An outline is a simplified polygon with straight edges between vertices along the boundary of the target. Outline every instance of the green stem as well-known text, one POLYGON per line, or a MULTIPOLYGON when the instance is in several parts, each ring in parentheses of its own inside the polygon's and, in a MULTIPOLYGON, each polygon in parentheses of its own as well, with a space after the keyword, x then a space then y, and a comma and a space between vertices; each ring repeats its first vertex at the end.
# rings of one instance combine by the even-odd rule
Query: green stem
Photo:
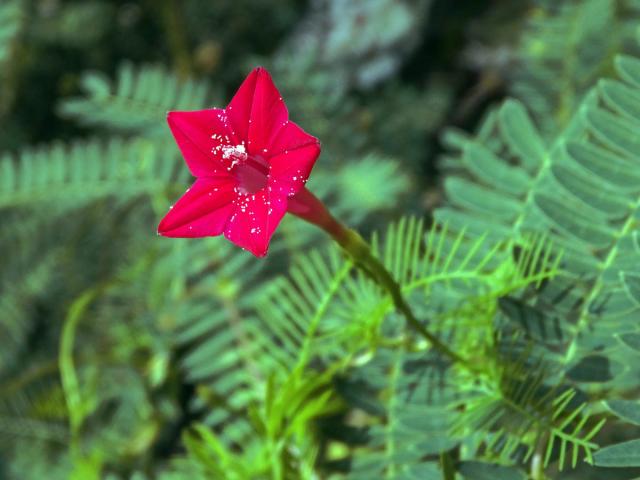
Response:
POLYGON ((447 451, 440 454, 440 465, 442 469, 443 475, 443 480, 455 480, 456 476, 456 470, 451 452, 447 451))
POLYGON ((374 256, 368 243, 355 231, 337 222, 340 228, 330 232, 332 236, 351 257, 355 265, 362 270, 373 280, 390 294, 392 301, 397 310, 404 316, 408 324, 431 344, 434 349, 456 363, 468 365, 468 361, 452 350, 422 324, 415 316, 402 294, 400 285, 395 280, 382 263, 374 256))
POLYGON ((470 371, 477 371, 466 359, 452 350, 425 327, 415 316, 402 294, 401 288, 383 264, 374 255, 368 243, 355 231, 345 226, 333 217, 324 204, 305 187, 295 196, 289 199, 288 211, 293 214, 319 227, 329 234, 344 250, 353 260, 356 267, 360 268, 369 277, 388 292, 396 309, 404 316, 408 324, 431 344, 434 349, 454 362, 463 365, 470 371))

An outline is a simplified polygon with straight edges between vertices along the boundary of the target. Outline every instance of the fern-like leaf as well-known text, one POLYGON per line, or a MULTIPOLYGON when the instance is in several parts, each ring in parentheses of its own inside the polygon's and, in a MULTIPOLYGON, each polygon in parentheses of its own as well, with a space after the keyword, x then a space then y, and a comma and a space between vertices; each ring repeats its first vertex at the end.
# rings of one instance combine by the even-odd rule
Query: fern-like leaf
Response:
POLYGON ((626 288, 620 272, 634 273, 637 255, 635 221, 640 203, 638 184, 635 132, 640 116, 638 60, 623 56, 616 59, 616 68, 623 80, 604 80, 586 97, 573 121, 550 146, 544 144, 522 106, 514 101, 507 101, 497 112, 488 128, 492 140, 449 136, 450 140, 461 149, 461 156, 448 164, 465 172, 474 180, 452 177, 446 187, 452 206, 437 211, 435 216, 457 228, 465 227, 476 232, 488 231, 493 238, 516 238, 528 231, 553 232, 553 241, 563 252, 563 268, 571 275, 559 279, 547 288, 542 296, 561 313, 577 317, 577 323, 570 327, 569 343, 563 363, 569 367, 578 363, 596 341, 601 346, 614 346, 615 342, 610 335, 610 329, 632 330, 640 310, 626 288), (477 222, 478 213, 491 220, 477 222), (585 329, 596 327, 584 338, 585 329), (592 320, 596 316, 601 319, 596 325, 592 320), (460 188, 464 184, 474 188, 460 188))
POLYGON ((70 145, 57 144, 33 150, 25 150, 16 157, 7 154, 0 158, 0 208, 34 205, 38 203, 49 202, 56 206, 65 204, 77 207, 88 201, 108 195, 127 196, 163 191, 174 177, 177 156, 175 151, 161 147, 149 141, 138 139, 127 141, 116 138, 106 141, 92 140, 76 142, 70 145))
POLYGON ((103 126, 113 130, 140 132, 150 134, 163 133, 166 128, 162 122, 168 110, 193 110, 206 108, 211 102, 209 85, 201 81, 180 79, 174 74, 159 66, 135 66, 130 63, 123 63, 118 70, 116 81, 112 82, 101 74, 90 72, 84 73, 81 82, 87 96, 64 100, 59 106, 59 113, 64 116, 76 119, 83 124, 103 126))

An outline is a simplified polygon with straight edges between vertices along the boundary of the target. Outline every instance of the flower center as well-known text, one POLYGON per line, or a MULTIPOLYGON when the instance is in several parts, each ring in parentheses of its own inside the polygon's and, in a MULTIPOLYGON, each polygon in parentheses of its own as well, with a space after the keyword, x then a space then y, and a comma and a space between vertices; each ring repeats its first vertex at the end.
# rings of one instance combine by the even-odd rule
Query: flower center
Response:
POLYGON ((244 144, 232 146, 233 145, 225 145, 221 147, 223 159, 232 161, 230 169, 236 165, 241 163, 245 161, 248 156, 244 144))
POLYGON ((236 179, 238 183, 237 189, 240 194, 252 194, 266 187, 269 173, 269 165, 267 161, 260 156, 247 154, 244 144, 234 146, 222 146, 222 152, 223 158, 231 161, 229 169, 236 179))

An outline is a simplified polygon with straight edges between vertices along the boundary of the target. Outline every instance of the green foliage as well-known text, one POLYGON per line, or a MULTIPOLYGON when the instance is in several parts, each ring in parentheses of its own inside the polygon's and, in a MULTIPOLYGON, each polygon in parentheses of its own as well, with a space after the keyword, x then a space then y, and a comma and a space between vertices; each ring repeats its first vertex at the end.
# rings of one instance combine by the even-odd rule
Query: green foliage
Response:
POLYGON ((557 359, 564 369, 580 364, 580 359, 594 351, 594 344, 607 349, 607 358, 613 367, 616 360, 622 361, 626 355, 609 336, 611 331, 632 332, 637 305, 630 292, 633 287, 633 264, 636 253, 634 225, 637 202, 634 178, 633 102, 638 78, 632 73, 637 60, 624 56, 616 58, 616 68, 625 81, 603 80, 586 98, 573 121, 549 147, 545 146, 520 104, 509 100, 486 121, 483 131, 477 139, 453 136, 449 139, 461 149, 461 156, 448 165, 464 169, 477 179, 472 183, 458 176, 451 176, 446 187, 454 209, 443 209, 435 213, 440 220, 479 229, 464 220, 480 213, 491 215, 492 238, 516 238, 528 231, 551 231, 553 240, 563 252, 563 268, 568 274, 542 293, 539 301, 547 301, 558 312, 575 315, 576 323, 567 326, 569 341, 565 355, 557 359), (509 187, 499 188, 497 178, 510 178, 509 187), (501 157, 509 160, 519 167, 505 165, 501 157), (564 298, 553 301, 564 290, 564 298))
POLYGON ((20 30, 22 18, 21 3, 19 0, 11 0, 0 6, 0 66, 8 62, 10 58, 13 44, 20 30))
POLYGON ((293 71, 301 67, 309 74, 329 66, 332 68, 331 86, 340 90, 352 85, 362 88, 369 88, 390 76, 398 69, 402 58, 415 47, 417 28, 426 15, 432 0, 420 0, 409 3, 386 0, 372 0, 365 5, 341 0, 320 2, 309 12, 296 31, 282 48, 281 55, 293 55, 311 60, 291 64, 288 69, 293 71))
POLYGON ((22 0, 7 0, 0 5, 0 121, 8 111, 13 99, 13 92, 17 77, 10 69, 11 65, 19 55, 19 41, 23 33, 26 15, 25 10, 25 2, 22 0))
POLYGON ((525 102, 545 138, 553 139, 558 129, 566 126, 585 95, 598 79, 612 70, 613 56, 622 51, 638 52, 635 39, 639 9, 633 2, 610 0, 588 0, 576 2, 550 2, 538 0, 539 6, 532 13, 526 24, 516 55, 518 64, 511 74, 510 90, 513 95, 525 102))
MULTIPOLYGON (((519 238, 531 232, 548 232, 557 252, 562 255, 561 267, 563 274, 549 281, 528 305, 502 304, 504 313, 520 325, 520 329, 547 350, 546 360, 555 372, 554 376, 578 386, 597 400, 599 391, 627 395, 639 386, 632 367, 622 368, 629 355, 611 333, 632 334, 636 331, 638 305, 634 298, 635 286, 637 196, 635 130, 639 118, 635 106, 640 77, 637 72, 638 59, 618 55, 613 63, 620 80, 603 79, 584 98, 571 121, 548 143, 544 141, 520 103, 509 100, 488 115, 474 138, 451 131, 444 140, 459 153, 447 156, 443 164, 450 171, 445 186, 450 205, 434 212, 437 219, 476 235, 486 232, 495 240, 519 238), (537 322, 538 336, 531 333, 537 322), (540 324, 547 324, 545 333, 540 324)), ((574 444, 571 461, 574 467, 583 447, 588 461, 592 462, 591 450, 596 446, 588 443, 597 432, 600 423, 574 444)), ((569 455, 561 440, 558 461, 560 469, 569 455)), ((587 421, 585 417, 570 430, 577 435, 587 421)), ((553 455, 552 439, 544 456, 545 465, 553 455)), ((574 414, 588 406, 588 401, 579 405, 574 414)))
POLYGON ((632 440, 630 441, 609 446, 596 453, 595 458, 595 464, 599 466, 608 467, 636 467, 640 465, 640 440, 632 440))
POLYGON ((166 128, 162 121, 169 110, 195 110, 211 104, 209 89, 205 82, 192 80, 180 81, 178 76, 159 66, 148 66, 136 67, 129 63, 123 63, 119 68, 116 81, 112 83, 100 73, 92 72, 85 73, 81 79, 81 84, 86 96, 64 100, 59 107, 60 114, 77 120, 83 124, 101 126, 113 130, 150 134, 159 133, 166 134, 166 128))
POLYGON ((354 223, 359 223, 363 221, 369 212, 384 210, 388 208, 387 198, 402 198, 411 187, 410 180, 402 170, 398 162, 375 154, 371 154, 360 159, 345 163, 338 178, 329 172, 320 170, 310 181, 310 188, 322 198, 331 199, 335 214, 354 223))
POLYGON ((82 2, 62 4, 59 8, 50 8, 48 14, 34 18, 31 34, 40 41, 46 44, 72 48, 81 45, 93 47, 108 35, 109 24, 115 15, 114 6, 105 0, 87 0, 82 2), (93 28, 85 28, 89 24, 93 28))
POLYGON ((7 154, 0 159, 0 208, 15 207, 54 202, 57 209, 64 205, 76 208, 94 199, 117 194, 119 198, 144 193, 155 193, 165 190, 174 177, 177 157, 174 152, 148 140, 139 139, 127 140, 113 138, 105 141, 95 140, 81 141, 68 145, 59 144, 21 152, 17 158, 7 154))
MULTIPOLYGON (((213 373, 211 363, 201 375, 215 379, 204 392, 216 414, 212 426, 226 424, 219 437, 209 431, 190 438, 192 455, 206 466, 209 461, 201 457, 203 449, 215 460, 210 465, 251 465, 254 473, 237 473, 238 477, 289 468, 294 478, 305 478, 305 465, 294 457, 279 465, 274 459, 272 442, 285 443, 291 430, 309 431, 308 421, 328 413, 330 397, 318 393, 331 386, 331 377, 339 372, 343 379, 337 390, 346 402, 371 414, 370 442, 354 449, 352 478, 369 478, 385 474, 389 479, 411 472, 416 476, 437 471, 433 462, 423 462, 424 455, 459 445, 462 437, 451 433, 459 405, 472 393, 456 385, 457 373, 442 364, 419 342, 405 352, 398 346, 412 345, 389 299, 370 280, 354 271, 351 264, 341 259, 336 250, 327 257, 314 253, 302 259, 291 271, 289 280, 274 281, 261 297, 252 302, 255 313, 230 329, 240 343, 228 354, 218 353, 219 362, 215 369, 225 369, 225 374, 213 373), (241 432, 249 438, 236 437, 239 428, 219 416, 225 412, 234 415, 247 408, 254 427, 241 432), (228 442, 242 446, 242 460, 224 446, 228 442), (371 403, 371 392, 380 392, 381 400, 371 403), (250 363, 243 374, 238 356, 250 363), (295 400, 302 392, 315 392, 312 397, 295 400), (317 373, 310 360, 323 366, 323 374, 317 373), (255 377, 250 383, 243 375, 252 371, 255 377), (287 414, 271 407, 280 403, 287 414), (278 385, 276 397, 272 399, 274 384, 278 385), (417 441, 418 431, 425 439, 417 441), (418 380, 428 383, 419 388, 418 380)), ((446 231, 432 230, 426 237, 421 221, 403 220, 389 230, 378 253, 408 296, 424 297, 424 307, 437 310, 439 326, 449 340, 455 337, 456 326, 447 320, 468 321, 472 327, 485 332, 484 338, 491 343, 492 316, 474 320, 460 312, 459 297, 435 306, 428 305, 442 287, 457 284, 468 295, 475 289, 477 297, 488 303, 511 291, 542 280, 538 272, 528 271, 508 256, 496 262, 499 250, 487 247, 485 239, 476 240, 468 251, 463 251, 464 235, 455 237, 448 251, 444 251, 446 231)), ((202 342, 197 350, 220 351, 224 336, 217 334, 202 342)), ((560 430, 580 413, 579 409, 567 420, 565 402, 555 411, 560 430)), ((308 434, 283 447, 290 453, 305 451, 308 434)), ((543 258, 541 244, 537 243, 526 258, 543 258)), ((554 267, 546 261, 547 275, 553 275, 554 267)), ((495 310, 495 304, 486 306, 488 313, 495 310)), ((199 371, 192 362, 189 371, 199 371)), ((508 378, 516 374, 505 372, 503 377, 508 378)))
MULTIPOLYGON (((486 106, 478 86, 453 61, 465 40, 449 32, 468 30, 465 17, 486 28, 479 6, 464 1, 447 15, 445 2, 377 0, 356 5, 342 0, 316 1, 308 11, 289 1, 277 9, 251 0, 213 6, 203 1, 163 2, 157 9, 104 2, 36 2, 9 0, 0 5, 0 110, 2 122, 0 173, 0 477, 26 479, 362 479, 604 479, 638 472, 638 372, 640 287, 638 217, 640 185, 637 132, 640 125, 640 60, 634 55, 639 4, 633 0, 534 1, 514 19, 500 20, 505 32, 514 63, 505 77, 505 90, 517 97, 486 106), (388 270, 418 322, 456 355, 449 355, 412 329, 389 295, 318 230, 288 215, 275 235, 268 259, 259 261, 221 239, 164 239, 154 234, 158 220, 190 180, 164 122, 165 112, 224 106, 247 67, 259 62, 271 67, 294 120, 323 141, 323 152, 308 185, 339 219, 358 227, 371 242, 372 254, 388 270), (474 134, 446 127, 439 178, 429 166, 437 146, 432 138, 450 123, 470 128, 483 107, 488 106, 474 134), (58 55, 71 55, 81 67, 40 78, 58 55), (48 106, 62 121, 31 114, 50 87, 48 106), (265 28, 255 29, 246 13, 258 14, 265 28), (441 180, 443 197, 428 186, 441 180)), ((514 12, 498 1, 496 12, 514 12)))

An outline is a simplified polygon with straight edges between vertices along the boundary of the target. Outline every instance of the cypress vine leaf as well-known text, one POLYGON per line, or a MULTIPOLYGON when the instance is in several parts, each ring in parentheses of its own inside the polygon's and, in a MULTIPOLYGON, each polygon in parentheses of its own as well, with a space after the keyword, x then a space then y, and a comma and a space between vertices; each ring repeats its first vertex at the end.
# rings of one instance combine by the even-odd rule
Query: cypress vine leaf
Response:
POLYGON ((592 383, 590 382, 598 383, 610 381, 613 377, 611 371, 610 361, 608 357, 601 355, 589 355, 584 357, 574 366, 567 372, 567 377, 574 381, 581 382, 592 383))
POLYGON ((636 401, 622 400, 616 400, 612 399, 604 402, 606 407, 615 415, 619 418, 635 425, 640 425, 640 403, 636 401))
POLYGON ((611 445, 598 450, 594 455, 594 465, 604 467, 640 467, 640 439, 629 441, 611 445))
POLYGON ((623 344, 636 351, 640 353, 640 333, 625 333, 623 334, 619 334, 618 337, 623 344))

